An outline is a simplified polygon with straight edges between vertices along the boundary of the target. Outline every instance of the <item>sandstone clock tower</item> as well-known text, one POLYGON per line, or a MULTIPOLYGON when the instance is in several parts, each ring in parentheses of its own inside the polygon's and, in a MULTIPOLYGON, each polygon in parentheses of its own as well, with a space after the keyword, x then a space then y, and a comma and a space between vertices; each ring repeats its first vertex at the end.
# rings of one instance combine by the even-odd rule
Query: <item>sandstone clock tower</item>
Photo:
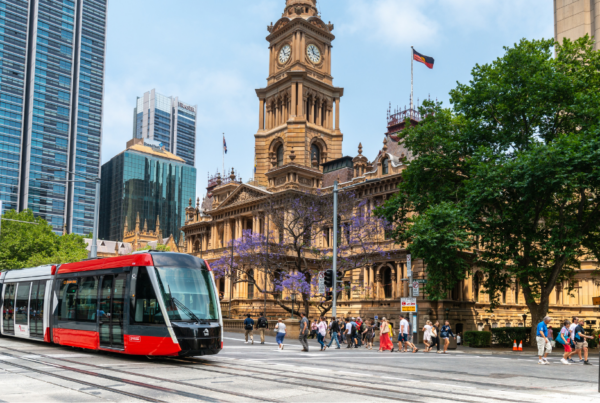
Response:
POLYGON ((296 172, 292 174, 295 183, 311 187, 318 186, 322 162, 342 157, 342 136, 339 126, 339 104, 344 88, 334 87, 331 72, 331 57, 333 24, 327 24, 322 21, 316 7, 316 0, 287 0, 283 14, 276 24, 268 26, 269 34, 266 38, 270 45, 269 72, 266 88, 255 90, 260 101, 259 114, 259 129, 255 136, 256 168, 255 179, 262 185, 274 188, 290 183, 290 172, 286 172, 287 180, 280 177, 285 167, 297 167, 296 172))

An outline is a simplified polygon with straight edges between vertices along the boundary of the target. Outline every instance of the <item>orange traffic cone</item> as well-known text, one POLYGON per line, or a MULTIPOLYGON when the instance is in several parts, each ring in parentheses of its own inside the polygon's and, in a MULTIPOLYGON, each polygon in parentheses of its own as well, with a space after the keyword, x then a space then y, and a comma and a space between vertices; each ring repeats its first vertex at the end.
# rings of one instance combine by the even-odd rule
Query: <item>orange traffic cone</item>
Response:
POLYGON ((522 345, 522 341, 520 341, 518 349, 518 351, 523 351, 522 345))
POLYGON ((514 340, 513 349, 513 351, 518 351, 518 349, 517 345, 516 340, 514 340))

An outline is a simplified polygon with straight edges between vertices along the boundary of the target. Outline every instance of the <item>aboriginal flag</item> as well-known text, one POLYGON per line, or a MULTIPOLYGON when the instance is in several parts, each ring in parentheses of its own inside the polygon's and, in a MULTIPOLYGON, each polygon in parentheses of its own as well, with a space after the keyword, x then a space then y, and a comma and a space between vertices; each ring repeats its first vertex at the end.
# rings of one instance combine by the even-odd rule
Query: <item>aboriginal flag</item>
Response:
POLYGON ((224 135, 223 138, 223 149, 225 154, 227 154, 227 146, 226 141, 224 135))
POLYGON ((425 56, 419 53, 413 49, 413 56, 414 60, 420 62, 424 64, 429 68, 432 69, 434 64, 434 59, 431 57, 425 56))

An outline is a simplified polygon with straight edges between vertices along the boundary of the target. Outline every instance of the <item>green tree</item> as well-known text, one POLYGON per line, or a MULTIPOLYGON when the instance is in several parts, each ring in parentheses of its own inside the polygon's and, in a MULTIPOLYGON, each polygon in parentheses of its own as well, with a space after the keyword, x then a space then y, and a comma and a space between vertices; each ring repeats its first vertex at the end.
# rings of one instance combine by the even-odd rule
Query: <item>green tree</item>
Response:
POLYGON ((170 251, 170 247, 167 246, 162 244, 158 244, 154 247, 152 247, 148 245, 142 248, 138 249, 138 251, 153 250, 159 251, 163 251, 167 252, 170 251))
POLYGON ((3 214, 0 231, 0 270, 8 270, 54 263, 65 263, 79 261, 87 257, 86 245, 81 236, 74 234, 59 236, 54 233, 51 226, 44 220, 34 216, 31 210, 27 210, 17 213, 14 209, 3 214))
POLYGON ((400 132, 400 140, 416 157, 404 172, 400 191, 376 212, 396 224, 395 237, 400 241, 410 243, 409 251, 427 263, 428 279, 427 290, 433 298, 441 298, 473 268, 485 273, 483 285, 490 296, 492 310, 496 307, 501 293, 515 281, 520 284, 534 324, 542 320, 549 310, 549 296, 556 284, 572 279, 579 261, 591 257, 600 258, 600 89, 600 53, 593 51, 593 41, 587 36, 574 42, 566 40, 560 45, 552 40, 521 41, 493 63, 474 67, 470 84, 459 84, 450 94, 454 110, 443 109, 440 104, 427 102, 421 111, 425 119, 417 126, 400 132), (467 253, 470 248, 478 249, 477 253, 467 253))

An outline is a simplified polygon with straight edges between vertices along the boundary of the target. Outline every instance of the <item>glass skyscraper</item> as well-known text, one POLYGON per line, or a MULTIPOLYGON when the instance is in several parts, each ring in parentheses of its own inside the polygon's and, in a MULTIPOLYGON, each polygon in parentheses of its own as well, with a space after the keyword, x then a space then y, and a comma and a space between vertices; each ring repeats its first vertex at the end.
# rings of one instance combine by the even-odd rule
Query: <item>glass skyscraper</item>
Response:
POLYGON ((195 166, 196 120, 197 106, 192 106, 179 100, 179 97, 169 97, 159 94, 154 89, 137 98, 136 106, 134 110, 134 123, 133 138, 154 140, 163 144, 167 150, 180 157, 189 165, 195 166))
POLYGON ((102 130, 102 104, 103 98, 107 0, 0 0, 0 196, 6 209, 22 210, 28 208, 49 222, 56 232, 61 232, 65 226, 70 233, 87 234, 93 230, 95 184, 81 182, 59 183, 52 180, 76 180, 84 178, 67 174, 64 170, 72 171, 97 177, 99 173, 102 130))
POLYGON ((157 216, 160 220, 160 228, 164 239, 173 234, 175 242, 179 242, 180 230, 185 220, 185 211, 190 199, 195 199, 196 181, 196 168, 186 164, 184 160, 167 151, 165 146, 156 140, 142 139, 132 139, 127 144, 127 149, 113 158, 102 166, 102 174, 100 208, 99 239, 122 241, 125 225, 131 230, 134 230, 138 213, 142 226, 146 221, 149 228, 155 228, 157 216))

